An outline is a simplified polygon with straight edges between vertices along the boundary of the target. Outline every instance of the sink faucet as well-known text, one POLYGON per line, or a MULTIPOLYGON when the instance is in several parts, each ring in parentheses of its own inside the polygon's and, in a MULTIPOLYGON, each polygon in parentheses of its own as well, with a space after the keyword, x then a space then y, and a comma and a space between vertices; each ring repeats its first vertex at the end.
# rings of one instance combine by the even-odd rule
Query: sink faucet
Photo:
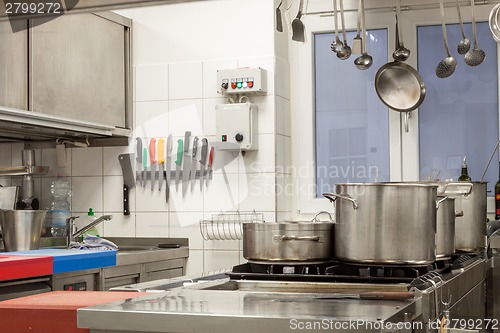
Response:
POLYGON ((92 228, 104 221, 108 221, 112 219, 112 215, 103 215, 90 223, 79 230, 75 232, 72 231, 75 229, 75 224, 74 222, 76 218, 79 218, 79 216, 74 216, 70 217, 66 220, 67 232, 67 246, 69 247, 70 243, 74 241, 75 239, 83 234, 92 228))

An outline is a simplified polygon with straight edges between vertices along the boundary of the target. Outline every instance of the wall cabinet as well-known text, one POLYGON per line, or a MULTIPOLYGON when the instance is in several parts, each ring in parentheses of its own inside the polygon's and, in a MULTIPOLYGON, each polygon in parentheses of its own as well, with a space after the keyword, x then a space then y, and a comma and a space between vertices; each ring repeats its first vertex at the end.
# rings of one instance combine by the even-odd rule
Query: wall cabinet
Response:
POLYGON ((131 53, 131 20, 111 12, 62 15, 49 21, 43 18, 18 21, 15 23, 25 28, 13 33, 9 21, 0 22, 0 109, 0 131, 6 127, 1 121, 11 117, 8 121, 19 124, 15 130, 23 132, 23 124, 37 125, 44 128, 45 137, 61 138, 61 130, 68 130, 68 136, 104 137, 114 135, 127 136, 132 126, 131 53), (28 114, 22 111, 33 111, 28 114))

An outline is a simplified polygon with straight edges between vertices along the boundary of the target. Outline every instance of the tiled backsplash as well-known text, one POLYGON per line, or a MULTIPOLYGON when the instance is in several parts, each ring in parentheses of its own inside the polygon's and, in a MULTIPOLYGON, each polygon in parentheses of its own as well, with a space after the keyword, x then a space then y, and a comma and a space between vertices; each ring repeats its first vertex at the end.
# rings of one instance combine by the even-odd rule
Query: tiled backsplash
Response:
MULTIPOLYGON (((180 10, 176 5, 124 11, 120 14, 134 19, 134 54, 141 53, 134 60, 134 130, 128 147, 82 148, 66 149, 68 165, 57 169, 55 149, 36 150, 36 164, 50 166, 49 175, 35 179, 36 196, 41 199, 41 207, 48 207, 51 201, 50 184, 58 173, 70 177, 72 186, 71 206, 73 215, 83 215, 91 206, 97 215, 112 214, 114 218, 97 227, 103 236, 128 237, 189 237, 190 245, 187 274, 192 275, 227 268, 244 261, 241 241, 217 241, 203 240, 198 222, 222 211, 252 211, 263 212, 267 221, 286 218, 290 215, 292 198, 290 193, 291 177, 286 171, 290 163, 291 142, 288 61, 275 57, 273 47, 263 43, 261 52, 254 50, 254 56, 248 58, 246 50, 235 51, 230 59, 225 51, 216 58, 214 49, 200 50, 199 61, 171 61, 166 55, 153 64, 145 54, 145 48, 153 50, 162 38, 151 22, 157 13, 172 8, 180 10), (201 192, 198 184, 183 197, 181 189, 177 192, 172 180, 169 204, 165 203, 165 184, 159 192, 156 186, 152 192, 148 181, 146 188, 136 187, 130 193, 130 216, 123 216, 122 188, 123 184, 122 172, 117 158, 120 153, 135 152, 135 137, 142 137, 145 147, 150 138, 165 138, 172 133, 175 142, 189 129, 193 136, 206 137, 213 143, 216 139, 215 105, 227 101, 217 93, 216 73, 218 69, 246 67, 263 67, 267 71, 268 91, 266 96, 250 97, 251 101, 259 107, 258 116, 259 150, 235 157, 228 152, 215 151, 213 177, 201 192), (158 38, 152 38, 152 28, 158 38)), ((22 144, 2 144, 0 166, 21 165, 22 144)), ((262 6, 272 14, 272 3, 260 0, 244 16, 249 17, 254 9, 256 16, 262 17, 262 6)), ((221 43, 225 36, 214 36, 215 43, 221 43)), ((206 23, 217 18, 207 12, 206 23)), ((247 35, 253 39, 255 31, 247 31, 247 35)), ((172 37, 166 26, 164 36, 172 37)), ((13 178, 12 182, 20 184, 20 178, 13 178)), ((1 184, 9 183, 11 179, 7 177, 1 184)), ((268 30, 272 37, 272 23, 268 30)), ((176 44, 176 40, 170 40, 171 46, 176 44)), ((273 17, 264 18, 272 22, 273 17)), ((163 25, 168 24, 157 18, 163 25)), ((173 155, 177 147, 174 143, 173 155)), ((237 1, 240 5, 246 1, 237 1)), ((177 38, 184 38, 180 33, 177 38)))

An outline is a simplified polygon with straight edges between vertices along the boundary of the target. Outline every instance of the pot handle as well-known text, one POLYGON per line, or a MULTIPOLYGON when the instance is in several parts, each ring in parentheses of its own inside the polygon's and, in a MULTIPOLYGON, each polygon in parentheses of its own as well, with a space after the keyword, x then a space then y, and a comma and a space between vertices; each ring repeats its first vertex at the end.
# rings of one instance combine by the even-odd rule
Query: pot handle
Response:
POLYGON ((327 198, 332 202, 339 198, 340 199, 346 200, 352 202, 353 206, 354 210, 358 209, 358 203, 357 205, 356 199, 349 197, 351 196, 346 195, 342 195, 331 193, 323 193, 323 196, 327 198))
POLYGON ((331 215, 328 211, 321 211, 315 215, 315 217, 310 221, 313 222, 323 222, 317 217, 322 214, 327 214, 329 218, 329 222, 334 223, 335 223, 331 215))
POLYGON ((445 196, 452 197, 458 197, 462 196, 466 197, 471 194, 473 187, 473 183, 465 182, 463 183, 459 182, 451 182, 453 183, 448 183, 444 185, 444 187, 443 192, 445 196))
POLYGON ((463 217, 464 213, 463 210, 455 210, 455 217, 463 217))
POLYGON ((324 242, 324 237, 318 236, 303 236, 285 235, 277 235, 273 237, 274 241, 307 241, 320 242, 324 242))
POLYGON ((440 204, 449 198, 447 197, 449 196, 444 196, 443 198, 437 201, 436 202, 436 209, 439 209, 440 204))

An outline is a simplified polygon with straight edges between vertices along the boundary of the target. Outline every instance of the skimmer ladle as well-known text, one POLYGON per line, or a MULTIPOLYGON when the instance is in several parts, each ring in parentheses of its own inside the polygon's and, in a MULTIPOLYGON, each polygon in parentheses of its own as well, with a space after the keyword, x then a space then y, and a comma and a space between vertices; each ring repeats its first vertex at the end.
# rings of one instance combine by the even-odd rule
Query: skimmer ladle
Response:
POLYGON ((361 0, 360 3, 361 3, 360 8, 362 15, 362 34, 363 36, 361 40, 362 54, 362 55, 355 59, 354 62, 356 68, 362 70, 364 70, 370 68, 373 62, 373 57, 367 54, 366 45, 367 40, 366 33, 365 11, 364 8, 364 0, 361 0))
POLYGON ((461 12, 459 2, 459 0, 456 0, 456 4, 457 10, 460 26, 462 36, 462 40, 460 40, 458 45, 457 48, 457 52, 461 55, 463 55, 467 53, 470 49, 470 41, 465 34, 462 17, 461 16, 461 12))
POLYGON ((474 45, 473 49, 469 50, 465 55, 465 63, 470 66, 477 66, 481 64, 485 59, 486 56, 484 51, 478 48, 477 45, 477 40, 476 25, 474 9, 474 0, 471 0, 472 22, 473 43, 474 45))
POLYGON ((435 71, 438 78, 446 78, 453 74, 455 70, 457 63, 456 59, 450 55, 448 44, 447 34, 445 21, 444 10, 443 0, 440 0, 440 10, 442 26, 442 31, 443 35, 444 45, 447 57, 442 60, 437 66, 435 71))

